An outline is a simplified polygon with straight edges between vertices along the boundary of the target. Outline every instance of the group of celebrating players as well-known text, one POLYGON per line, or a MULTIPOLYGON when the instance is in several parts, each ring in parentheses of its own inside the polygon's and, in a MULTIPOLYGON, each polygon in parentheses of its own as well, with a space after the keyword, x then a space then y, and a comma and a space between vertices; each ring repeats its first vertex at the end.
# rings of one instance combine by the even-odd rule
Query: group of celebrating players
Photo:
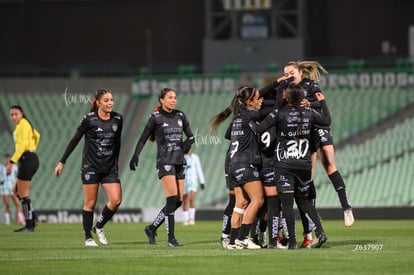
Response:
POLYGON ((246 86, 240 87, 228 107, 211 120, 211 131, 215 130, 229 115, 234 115, 226 133, 226 138, 230 140, 225 167, 227 185, 229 189, 229 203, 224 212, 223 219, 223 230, 221 239, 224 249, 258 249, 266 246, 270 248, 297 249, 293 203, 296 201, 303 225, 304 239, 301 247, 318 248, 328 240, 315 207, 316 192, 313 180, 313 172, 318 154, 324 168, 338 195, 344 214, 344 222, 347 227, 352 226, 354 219, 352 209, 349 203, 343 179, 336 167, 333 138, 330 132, 331 116, 318 82, 321 72, 327 72, 317 61, 305 61, 301 62, 289 62, 284 68, 284 75, 260 90, 246 86), (268 228, 268 244, 261 243, 257 236, 263 233, 268 228), (313 240, 312 231, 316 232, 313 240))

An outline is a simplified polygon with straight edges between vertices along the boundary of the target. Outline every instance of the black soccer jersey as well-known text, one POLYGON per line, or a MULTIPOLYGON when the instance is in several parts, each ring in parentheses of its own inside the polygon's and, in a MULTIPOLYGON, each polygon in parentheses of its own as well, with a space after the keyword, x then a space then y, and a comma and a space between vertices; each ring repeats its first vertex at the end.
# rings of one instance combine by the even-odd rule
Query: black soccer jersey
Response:
POLYGON ((319 83, 317 81, 309 79, 310 78, 305 78, 301 81, 300 85, 304 88, 305 92, 305 98, 311 103, 310 108, 312 108, 318 111, 319 112, 321 112, 321 105, 319 101, 317 99, 315 94, 318 92, 321 92, 321 88, 319 83))
POLYGON ((231 136, 231 148, 229 152, 230 160, 231 164, 239 163, 243 163, 249 165, 261 165, 261 159, 260 152, 256 136, 252 129, 254 129, 254 125, 259 119, 259 112, 254 109, 250 109, 242 108, 238 116, 232 121, 231 136))
POLYGON ((136 154, 140 153, 147 139, 151 136, 153 137, 157 144, 157 168, 166 165, 185 164, 186 162, 181 147, 183 143, 183 132, 191 142, 194 142, 193 134, 190 128, 189 122, 184 113, 178 110, 174 110, 170 113, 166 112, 161 107, 160 110, 154 112, 150 115, 145 128, 141 136, 137 145, 136 154))
POLYGON ((317 123, 318 124, 325 125, 330 123, 330 115, 324 100, 320 102, 324 112, 324 116, 312 109, 305 107, 301 113, 295 107, 287 105, 282 106, 280 109, 276 109, 267 116, 260 125, 256 126, 256 130, 258 133, 262 133, 271 126, 275 126, 277 139, 275 150, 275 155, 274 162, 275 168, 311 169, 311 154, 310 147, 311 131, 317 123))
POLYGON ((70 154, 74 149, 82 137, 85 136, 85 140, 82 157, 82 171, 93 172, 100 174, 106 174, 112 171, 118 171, 118 162, 121 143, 121 134, 123 123, 123 118, 119 113, 113 112, 110 113, 110 119, 106 120, 102 120, 97 114, 96 112, 92 112, 82 118, 78 127, 74 135, 68 145, 60 161, 65 163, 70 154))
MULTIPOLYGON (((263 168, 268 167, 273 167, 273 162, 274 156, 277 137, 276 129, 273 125, 272 127, 268 129, 260 135, 258 140, 259 144, 259 148, 261 152, 261 159, 263 168)), ((273 92, 268 94, 272 94, 274 97, 274 102, 270 105, 266 105, 262 104, 261 109, 259 110, 260 118, 260 122, 270 113, 276 108, 280 108, 283 104, 282 95, 282 90, 278 90, 276 86, 273 92)))
POLYGON ((261 152, 261 156, 262 166, 265 167, 273 167, 273 163, 276 144, 277 138, 276 134, 277 135, 275 126, 272 126, 264 132, 259 135, 259 148, 261 152))
MULTIPOLYGON (((321 88, 319 83, 317 81, 306 78, 305 78, 301 81, 300 85, 301 84, 305 91, 305 97, 310 103, 310 108, 314 109, 320 113, 322 112, 322 110, 321 103, 318 101, 316 97, 316 93, 321 92, 321 88)), ((319 125, 317 128, 329 129, 329 125, 319 125)))

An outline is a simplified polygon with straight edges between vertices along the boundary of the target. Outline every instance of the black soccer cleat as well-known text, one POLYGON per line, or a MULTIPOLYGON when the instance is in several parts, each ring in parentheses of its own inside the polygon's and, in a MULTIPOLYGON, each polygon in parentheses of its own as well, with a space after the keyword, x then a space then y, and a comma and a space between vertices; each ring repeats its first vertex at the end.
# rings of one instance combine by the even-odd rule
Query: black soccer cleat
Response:
POLYGON ((144 231, 148 239, 148 243, 151 245, 155 245, 156 243, 156 239, 154 238, 158 235, 154 232, 153 232, 149 226, 146 226, 144 229, 144 231))
POLYGON ((168 246, 171 247, 175 247, 182 246, 184 245, 179 242, 174 238, 168 241, 168 246))
POLYGON ((26 226, 19 229, 13 231, 15 232, 24 233, 30 232, 34 232, 34 228, 26 227, 26 226))
POLYGON ((320 248, 323 244, 324 243, 326 242, 328 238, 325 233, 321 233, 321 235, 316 238, 312 243, 311 248, 320 248))

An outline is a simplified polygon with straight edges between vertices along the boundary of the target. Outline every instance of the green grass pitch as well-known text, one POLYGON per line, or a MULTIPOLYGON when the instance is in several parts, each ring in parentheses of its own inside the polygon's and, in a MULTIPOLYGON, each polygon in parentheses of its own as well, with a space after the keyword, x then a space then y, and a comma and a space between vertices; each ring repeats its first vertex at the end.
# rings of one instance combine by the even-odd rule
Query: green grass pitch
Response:
MULTIPOLYGON (((223 250, 219 242, 221 227, 221 221, 198 221, 195 226, 184 226, 180 223, 176 223, 176 238, 185 245, 181 247, 167 247, 165 227, 159 229, 156 245, 149 245, 143 231, 145 223, 108 223, 105 228, 109 245, 96 247, 84 247, 82 224, 39 224, 34 233, 12 233, 19 225, 0 225, 0 274, 293 274, 336 274, 340 273, 355 274, 414 274, 414 220, 357 220, 351 228, 344 228, 343 221, 327 220, 322 222, 329 239, 320 249, 276 250, 265 249, 257 250, 223 250)), ((301 241, 301 233, 300 222, 297 222, 298 243, 301 241)))

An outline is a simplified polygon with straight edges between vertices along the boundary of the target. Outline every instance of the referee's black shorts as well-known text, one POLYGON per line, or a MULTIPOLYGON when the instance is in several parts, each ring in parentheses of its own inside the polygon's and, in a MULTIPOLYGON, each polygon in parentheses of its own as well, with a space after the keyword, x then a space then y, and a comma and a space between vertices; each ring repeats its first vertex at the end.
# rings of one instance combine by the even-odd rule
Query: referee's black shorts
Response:
POLYGON ((30 181, 37 171, 39 167, 39 160, 37 154, 34 152, 26 151, 21 157, 18 162, 18 168, 17 179, 26 181, 30 181))

